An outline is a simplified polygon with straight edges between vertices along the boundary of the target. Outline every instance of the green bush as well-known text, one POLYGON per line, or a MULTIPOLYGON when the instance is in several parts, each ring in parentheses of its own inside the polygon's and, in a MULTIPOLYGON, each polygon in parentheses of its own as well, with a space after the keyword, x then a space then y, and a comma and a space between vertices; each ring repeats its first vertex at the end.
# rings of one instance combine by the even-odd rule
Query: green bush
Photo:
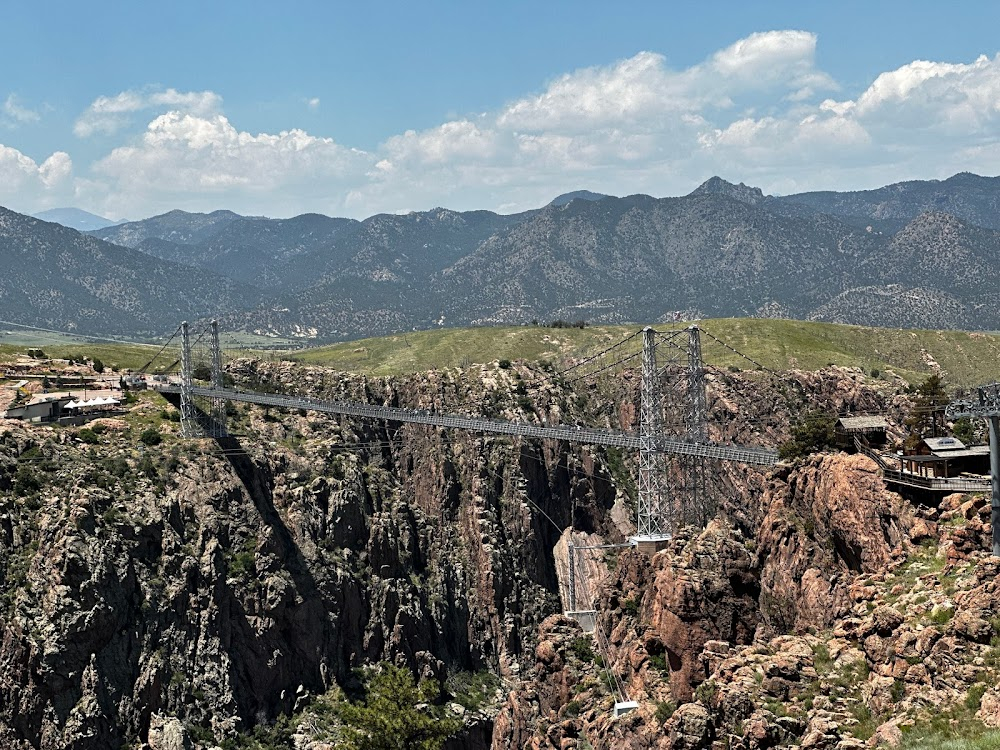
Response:
POLYGON ((593 662, 594 658, 594 653, 590 638, 578 637, 571 642, 570 647, 572 651, 579 660, 586 662, 593 662))
POLYGON ((654 714, 656 721, 661 725, 671 718, 676 710, 676 705, 671 701, 658 703, 654 714))
POLYGON ((27 496, 39 491, 42 486, 41 481, 34 471, 30 466, 24 464, 19 466, 15 475, 13 486, 15 496, 27 496))
POLYGON ((974 712, 978 711, 981 705, 982 699, 987 689, 987 684, 979 683, 972 686, 969 690, 964 701, 966 708, 974 712))
POLYGON ((155 446, 160 444, 163 439, 159 431, 154 426, 146 429, 140 434, 139 438, 142 443, 148 446, 155 446))
POLYGON ((836 418, 832 415, 817 411, 812 411, 805 414, 799 423, 793 426, 791 432, 791 439, 779 447, 779 458, 784 459, 794 459, 821 451, 833 445, 835 437, 835 428, 836 418))

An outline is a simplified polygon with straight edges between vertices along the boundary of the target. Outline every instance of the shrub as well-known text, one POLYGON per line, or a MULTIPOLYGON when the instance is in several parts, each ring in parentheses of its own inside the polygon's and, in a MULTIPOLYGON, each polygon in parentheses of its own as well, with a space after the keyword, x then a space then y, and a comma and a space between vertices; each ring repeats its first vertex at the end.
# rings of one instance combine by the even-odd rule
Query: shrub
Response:
POLYGON ((100 442, 98 435, 90 428, 85 428, 78 431, 77 436, 82 442, 89 444, 96 444, 100 442))
POLYGON ((833 444, 835 436, 834 428, 836 420, 834 416, 818 411, 811 411, 804 415, 801 421, 791 429, 792 438, 779 447, 779 457, 783 459, 792 459, 805 456, 812 453, 822 451, 833 444))
POLYGON ((979 710, 981 705, 982 700, 987 688, 987 684, 979 683, 974 685, 969 689, 964 702, 967 709, 974 712, 979 710))
POLYGON ((42 483, 31 467, 27 465, 22 465, 18 467, 13 484, 13 488, 15 496, 25 496, 36 492, 41 489, 42 483))
POLYGON ((654 715, 657 722, 662 724, 671 718, 676 710, 676 706, 672 701, 658 702, 654 715))
POLYGON ((155 446, 161 443, 163 439, 162 436, 156 428, 150 427, 145 430, 141 433, 139 438, 142 443, 148 446, 155 446))
POLYGON ((571 649, 578 659, 585 662, 592 662, 594 659, 594 654, 590 639, 582 637, 577 637, 571 643, 571 649))
POLYGON ((695 698, 704 705, 709 706, 714 702, 718 689, 717 684, 712 680, 707 680, 696 687, 695 698))
POLYGON ((509 369, 513 366, 511 360, 507 359, 501 359, 498 364, 500 369, 509 369))

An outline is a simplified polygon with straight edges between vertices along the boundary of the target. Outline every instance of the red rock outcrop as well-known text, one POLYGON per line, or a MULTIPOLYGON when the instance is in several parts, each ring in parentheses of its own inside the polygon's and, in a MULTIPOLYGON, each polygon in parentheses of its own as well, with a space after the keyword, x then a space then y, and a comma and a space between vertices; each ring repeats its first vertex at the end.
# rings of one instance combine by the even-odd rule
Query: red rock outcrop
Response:
POLYGON ((826 627, 849 606, 848 587, 855 574, 882 570, 903 554, 916 520, 911 505, 897 494, 887 490, 874 462, 863 456, 837 453, 815 455, 793 468, 786 469, 773 478, 762 500, 765 515, 755 541, 760 557, 761 616, 774 633, 802 630, 810 626, 826 627))

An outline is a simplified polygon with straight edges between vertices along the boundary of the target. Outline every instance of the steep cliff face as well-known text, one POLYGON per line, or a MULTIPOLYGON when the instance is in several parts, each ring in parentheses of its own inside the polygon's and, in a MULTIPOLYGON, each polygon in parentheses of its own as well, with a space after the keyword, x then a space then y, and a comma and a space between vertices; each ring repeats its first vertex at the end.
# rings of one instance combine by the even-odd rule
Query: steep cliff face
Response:
POLYGON ((604 586, 598 628, 607 642, 596 656, 580 646, 589 642, 575 622, 554 617, 543 625, 530 685, 514 690, 497 718, 493 749, 578 747, 688 750, 810 747, 837 750, 899 745, 905 734, 935 748, 948 737, 974 737, 1000 725, 1000 704, 995 685, 1000 676, 1000 627, 996 561, 987 554, 989 509, 986 499, 956 495, 945 498, 937 508, 914 509, 875 480, 870 462, 861 456, 818 455, 771 476, 763 499, 765 519, 754 538, 725 523, 714 522, 701 533, 679 535, 651 561, 629 551, 604 586), (626 697, 639 703, 637 710, 615 719, 611 708, 626 697))
MULTIPOLYGON (((895 560, 913 523, 896 497, 879 490, 870 466, 860 459, 821 457, 776 475, 740 467, 717 467, 710 478, 723 518, 704 531, 684 531, 652 562, 630 551, 606 558, 611 575, 598 599, 600 649, 561 616, 554 549, 567 526, 614 543, 630 532, 635 465, 631 457, 590 448, 485 437, 427 427, 374 424, 302 412, 283 413, 236 405, 230 415, 234 439, 182 441, 162 404, 147 397, 120 421, 103 421, 103 431, 5 425, 0 434, 0 741, 15 748, 168 747, 207 746, 302 708, 333 687, 357 688, 356 667, 386 659, 437 681, 460 672, 490 671, 504 679, 500 710, 470 715, 456 748, 571 747, 574 739, 600 747, 665 747, 660 705, 683 702, 669 735, 693 748, 719 724, 698 694, 721 660, 744 645, 809 625, 825 626, 851 606, 851 580, 895 560), (609 709, 617 692, 640 700, 639 711, 612 721, 609 709), (163 444, 144 445, 139 438, 150 426, 162 434, 163 444), (600 652, 621 685, 597 666, 600 652)), ((400 379, 363 378, 289 364, 243 361, 231 373, 246 387, 515 419, 633 428, 637 408, 635 373, 587 391, 525 365, 432 373, 400 379)), ((778 381, 763 373, 713 374, 708 388, 714 440, 777 444, 797 412, 806 407, 898 408, 891 395, 868 388, 859 372, 833 368, 778 381)), ((951 545, 959 556, 975 539, 956 537, 951 545)))
POLYGON ((772 634, 805 630, 809 626, 826 627, 849 607, 848 587, 855 574, 882 571, 905 552, 905 544, 915 520, 912 505, 897 494, 886 489, 873 461, 861 455, 832 454, 813 457, 793 470, 785 469, 774 476, 762 499, 766 514, 755 539, 760 555, 761 616, 772 634))
MULTIPOLYGON (((159 405, 143 401, 120 425, 99 433, 10 425, 0 436, 0 563, 3 596, 0 695, 0 723, 13 747, 112 747, 147 739, 151 724, 176 717, 192 737, 218 740, 292 710, 334 685, 355 685, 354 667, 388 658, 433 678, 483 669, 514 679, 544 617, 560 607, 552 550, 574 504, 589 509, 589 517, 603 520, 616 496, 608 474, 591 453, 556 445, 541 447, 429 428, 376 426, 309 414, 268 414, 260 409, 237 407, 232 424, 242 436, 216 442, 174 438, 175 423, 161 418, 159 405), (151 424, 166 436, 163 445, 143 446, 137 436, 151 424)), ((328 396, 345 391, 376 402, 454 408, 486 399, 497 410, 517 409, 513 371, 466 379, 456 374, 394 382, 342 381, 320 371, 246 364, 255 384, 300 385, 328 396), (497 396, 489 378, 510 379, 497 396)))

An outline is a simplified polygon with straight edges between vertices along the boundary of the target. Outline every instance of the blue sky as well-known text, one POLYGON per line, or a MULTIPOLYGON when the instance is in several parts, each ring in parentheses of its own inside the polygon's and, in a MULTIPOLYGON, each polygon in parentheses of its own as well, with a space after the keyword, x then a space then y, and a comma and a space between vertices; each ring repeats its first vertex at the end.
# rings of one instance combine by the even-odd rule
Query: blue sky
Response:
POLYGON ((901 179, 942 178, 961 170, 1000 173, 1000 23, 1000 3, 964 3, 956 9, 925 2, 744 2, 704 3, 261 3, 15 3, 6 8, 0 58, 0 203, 23 212, 70 204, 116 218, 137 218, 177 207, 203 211, 223 208, 282 217, 308 211, 355 216, 444 206, 512 211, 538 206, 560 192, 583 188, 615 193, 683 194, 714 173, 775 192, 872 187, 901 179))

